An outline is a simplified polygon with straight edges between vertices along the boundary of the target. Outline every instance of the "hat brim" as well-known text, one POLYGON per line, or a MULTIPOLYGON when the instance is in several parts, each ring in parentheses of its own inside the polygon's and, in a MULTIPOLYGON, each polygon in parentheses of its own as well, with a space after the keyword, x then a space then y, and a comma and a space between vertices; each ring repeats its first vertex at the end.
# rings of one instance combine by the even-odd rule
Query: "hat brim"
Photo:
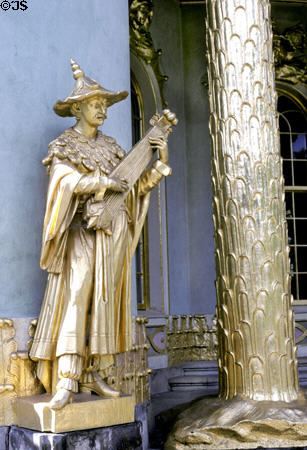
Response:
POLYGON ((64 101, 58 100, 54 106, 53 109, 56 114, 63 117, 73 116, 71 109, 71 105, 74 103, 79 102, 93 98, 98 97, 104 98, 107 103, 107 107, 109 107, 116 103, 125 99, 128 95, 128 91, 121 91, 115 92, 104 90, 97 89, 97 90, 92 91, 85 94, 74 96, 67 97, 64 101))

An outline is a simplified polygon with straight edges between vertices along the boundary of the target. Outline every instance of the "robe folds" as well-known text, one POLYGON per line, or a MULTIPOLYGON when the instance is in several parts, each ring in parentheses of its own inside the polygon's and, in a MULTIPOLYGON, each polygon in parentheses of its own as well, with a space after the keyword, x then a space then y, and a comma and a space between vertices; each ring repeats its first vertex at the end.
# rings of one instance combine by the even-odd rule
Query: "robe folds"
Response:
MULTIPOLYGON (((112 221, 112 235, 108 235, 102 230, 87 229, 81 219, 80 210, 85 201, 94 193, 97 180, 97 171, 102 175, 106 175, 98 169, 91 172, 80 170, 80 163, 76 164, 68 156, 62 141, 63 155, 55 152, 49 158, 49 172, 50 178, 47 199, 42 242, 41 267, 49 272, 45 294, 30 354, 31 359, 36 360, 52 361, 64 354, 77 354, 84 357, 95 355, 104 356, 126 351, 132 348, 132 328, 130 284, 131 278, 131 259, 135 250, 148 210, 150 191, 161 179, 163 174, 153 166, 147 169, 129 193, 124 205, 112 221)), ((85 138, 80 142, 71 129, 70 133, 78 142, 80 153, 82 153, 82 145, 89 145, 85 138)), ((55 140, 51 151, 60 148, 55 140)), ((114 157, 112 166, 119 163, 114 157)), ((111 151, 113 143, 107 142, 111 151)), ((102 160, 104 154, 101 149, 102 160)))

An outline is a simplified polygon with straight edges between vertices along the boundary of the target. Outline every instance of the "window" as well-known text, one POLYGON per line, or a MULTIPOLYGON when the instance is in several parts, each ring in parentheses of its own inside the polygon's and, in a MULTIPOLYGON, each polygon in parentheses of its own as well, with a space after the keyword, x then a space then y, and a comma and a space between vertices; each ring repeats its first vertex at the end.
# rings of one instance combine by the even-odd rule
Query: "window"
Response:
POLYGON ((281 153, 283 160, 283 169, 285 184, 286 213, 288 228, 288 240, 290 251, 291 289, 295 304, 300 305, 307 304, 307 149, 306 136, 307 124, 306 109, 301 101, 286 92, 279 92, 278 103, 280 135, 281 153))
MULTIPOLYGON (((149 282, 149 269, 148 246, 148 223, 147 217, 135 252, 136 276, 136 284, 137 306, 138 310, 148 309, 150 305, 149 282)), ((132 142, 134 146, 141 138, 144 134, 144 122, 141 93, 132 74, 131 77, 131 96, 132 118, 132 142)))

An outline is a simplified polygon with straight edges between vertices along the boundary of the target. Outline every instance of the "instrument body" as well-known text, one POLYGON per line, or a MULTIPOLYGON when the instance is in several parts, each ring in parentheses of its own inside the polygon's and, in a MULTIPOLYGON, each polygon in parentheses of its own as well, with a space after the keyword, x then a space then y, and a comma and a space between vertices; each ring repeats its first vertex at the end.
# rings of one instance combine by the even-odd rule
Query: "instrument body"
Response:
POLYGON ((106 190, 99 193, 88 201, 86 205, 84 217, 88 224, 88 228, 101 229, 109 231, 112 220, 114 216, 124 203, 127 196, 134 185, 140 177, 152 159, 154 151, 149 141, 150 138, 164 137, 166 139, 172 130, 171 127, 177 125, 178 121, 175 115, 168 110, 164 110, 162 116, 155 114, 150 121, 151 127, 143 138, 136 144, 132 148, 127 154, 116 168, 111 172, 110 177, 122 178, 126 179, 129 187, 125 192, 118 192, 110 190, 106 190))

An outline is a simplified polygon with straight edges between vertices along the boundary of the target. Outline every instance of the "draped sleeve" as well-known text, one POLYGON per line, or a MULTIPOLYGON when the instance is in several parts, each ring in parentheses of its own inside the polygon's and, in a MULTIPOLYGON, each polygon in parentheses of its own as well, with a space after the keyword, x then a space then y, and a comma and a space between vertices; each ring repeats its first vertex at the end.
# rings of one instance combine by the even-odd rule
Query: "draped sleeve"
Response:
POLYGON ((50 178, 47 196, 46 208, 43 231, 41 258, 40 262, 41 268, 53 273, 61 273, 66 245, 68 229, 78 206, 78 197, 74 195, 74 191, 80 180, 84 175, 77 170, 70 162, 62 161, 54 157, 50 169, 50 178))

